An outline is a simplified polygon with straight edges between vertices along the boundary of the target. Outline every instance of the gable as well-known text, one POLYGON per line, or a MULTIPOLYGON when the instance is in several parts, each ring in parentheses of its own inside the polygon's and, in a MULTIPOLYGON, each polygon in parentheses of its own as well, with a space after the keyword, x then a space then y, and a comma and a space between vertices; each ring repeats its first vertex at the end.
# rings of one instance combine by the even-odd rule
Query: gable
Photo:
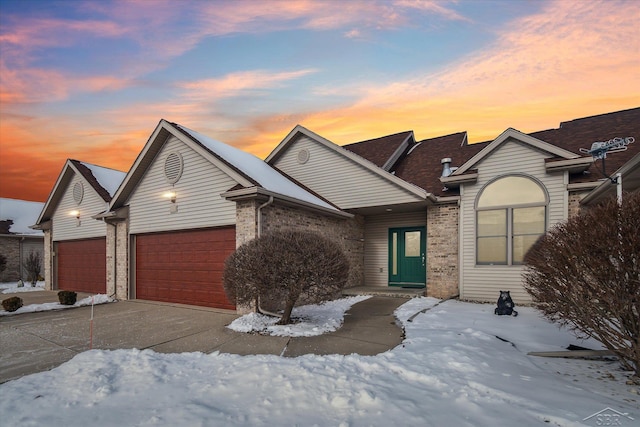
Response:
POLYGON ((52 237, 53 241, 69 240, 86 238, 101 237, 106 236, 106 226, 103 222, 94 220, 92 216, 105 210, 108 203, 100 196, 81 174, 71 170, 71 174, 59 190, 60 196, 52 211, 52 237))
MULTIPOLYGON (((127 173, 112 169, 106 168, 72 159, 68 159, 63 167, 61 172, 58 177, 35 223, 38 229, 42 229, 48 227, 45 223, 51 219, 61 200, 64 196, 69 184, 71 180, 78 179, 82 184, 84 194, 84 187, 86 187, 102 200, 106 206, 127 173)), ((106 209, 103 206, 100 210, 90 213, 90 215, 95 215, 102 212, 106 209)))
POLYGON ((517 140, 520 144, 534 150, 549 154, 547 157, 558 157, 564 159, 576 159, 581 156, 523 133, 511 128, 509 128, 474 156, 466 162, 455 171, 451 176, 456 176, 461 175, 470 170, 478 168, 478 164, 484 159, 492 155, 497 151, 508 141, 517 140))
POLYGON ((286 138, 267 159, 269 163, 305 186, 333 203, 342 209, 354 209, 378 206, 423 202, 427 196, 426 192, 386 172, 373 164, 346 150, 309 132, 298 131, 286 138))
POLYGON ((130 231, 132 234, 162 231, 219 226, 235 224, 235 203, 222 199, 221 194, 239 183, 219 167, 176 136, 171 135, 162 146, 147 167, 144 174, 123 204, 129 206, 130 231), (177 158, 181 159, 182 166, 179 174, 171 167, 177 158), (170 192, 175 194, 175 204, 167 196, 170 192))

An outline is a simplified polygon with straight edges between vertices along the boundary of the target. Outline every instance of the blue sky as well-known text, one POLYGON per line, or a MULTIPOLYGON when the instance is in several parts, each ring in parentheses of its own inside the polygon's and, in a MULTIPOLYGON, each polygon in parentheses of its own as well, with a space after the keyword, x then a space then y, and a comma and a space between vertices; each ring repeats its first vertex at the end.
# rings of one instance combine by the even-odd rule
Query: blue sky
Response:
POLYGON ((640 94, 640 33, 637 21, 640 9, 636 1, 557 0, 553 1, 422 1, 418 0, 352 1, 270 0, 208 1, 79 1, 0 0, 0 196, 44 201, 67 157, 127 171, 161 117, 264 157, 299 123, 340 145, 412 129, 418 140, 467 130, 471 141, 491 140, 509 126, 528 132, 559 126, 560 121, 639 106, 640 94))

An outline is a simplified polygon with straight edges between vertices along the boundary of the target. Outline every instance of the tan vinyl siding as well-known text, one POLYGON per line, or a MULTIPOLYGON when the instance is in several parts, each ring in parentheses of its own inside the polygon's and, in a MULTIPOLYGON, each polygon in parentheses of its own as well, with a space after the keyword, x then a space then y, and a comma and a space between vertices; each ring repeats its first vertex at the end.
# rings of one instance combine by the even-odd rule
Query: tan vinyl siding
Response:
POLYGON ((102 237, 106 235, 106 225, 101 221, 96 220, 91 217, 104 211, 107 209, 107 204, 82 177, 76 175, 71 180, 69 184, 64 190, 63 196, 58 204, 52 217, 52 235, 53 241, 71 240, 98 237, 102 237), (84 191, 81 202, 78 206, 73 196, 73 189, 77 182, 82 183, 84 191), (80 213, 80 224, 78 227, 76 217, 70 214, 76 210, 80 213))
POLYGON ((417 226, 426 226, 426 220, 427 216, 426 211, 417 212, 389 214, 365 217, 365 233, 364 268, 365 286, 377 286, 388 287, 388 232, 389 228, 417 226))
POLYGON ((235 224, 235 203, 224 199, 219 195, 238 184, 209 161, 191 149, 175 137, 171 137, 160 151, 135 190, 130 197, 128 203, 130 207, 130 233, 135 234, 141 233, 231 225, 235 224), (172 186, 165 177, 164 170, 166 156, 173 152, 181 153, 183 160, 183 172, 179 180, 172 186), (176 195, 177 212, 170 213, 171 201, 163 195, 169 191, 174 191, 176 195))
POLYGON ((417 201, 418 197, 412 194, 362 166, 329 148, 307 137, 301 137, 275 162, 275 166, 301 183, 337 205, 342 209, 358 208, 362 207, 404 203, 417 201), (298 153, 303 149, 307 149, 310 155, 308 161, 302 165, 298 160, 298 153))
POLYGON ((510 139, 477 165, 479 176, 477 183, 464 186, 461 207, 461 232, 462 240, 461 299, 492 301, 497 299, 500 290, 510 290, 515 302, 530 302, 530 297, 523 288, 521 282, 522 266, 500 266, 476 265, 475 199, 478 193, 488 182, 497 177, 512 174, 519 174, 535 178, 545 186, 549 199, 547 211, 547 221, 548 227, 566 218, 567 212, 566 173, 546 174, 543 160, 550 155, 510 139))

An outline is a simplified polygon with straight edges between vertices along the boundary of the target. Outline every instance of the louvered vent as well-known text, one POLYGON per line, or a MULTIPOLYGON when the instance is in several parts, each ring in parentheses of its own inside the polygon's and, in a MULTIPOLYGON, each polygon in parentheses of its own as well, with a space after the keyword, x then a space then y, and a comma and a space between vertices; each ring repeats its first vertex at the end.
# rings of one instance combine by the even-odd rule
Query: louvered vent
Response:
POLYGON ((183 158, 179 153, 173 152, 168 154, 165 160, 164 167, 164 171, 165 177, 170 184, 175 184, 180 178, 182 174, 183 170, 183 158))
POLYGON ((76 182, 73 188, 73 197, 75 202, 76 202, 79 206, 82 201, 84 193, 84 188, 82 182, 76 182))
POLYGON ((307 163, 310 157, 310 153, 309 152, 307 149, 302 149, 298 152, 297 159, 300 164, 303 164, 307 163))

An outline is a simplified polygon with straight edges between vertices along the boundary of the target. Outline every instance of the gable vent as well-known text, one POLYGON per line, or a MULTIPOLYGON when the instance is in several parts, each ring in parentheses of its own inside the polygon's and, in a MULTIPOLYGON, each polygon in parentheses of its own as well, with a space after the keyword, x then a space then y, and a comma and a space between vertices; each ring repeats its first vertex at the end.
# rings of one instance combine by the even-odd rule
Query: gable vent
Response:
POLYGON ((73 188, 73 198, 76 203, 76 204, 80 205, 82 201, 84 194, 84 187, 82 183, 83 182, 76 182, 73 188))
POLYGON ((307 163, 310 157, 310 153, 308 149, 304 149, 304 148, 300 150, 297 155, 297 159, 299 164, 303 164, 307 163))
POLYGON ((183 170, 183 159, 181 155, 177 152, 173 152, 168 154, 165 160, 164 167, 164 171, 165 177, 170 184, 175 184, 180 178, 182 174, 183 170))

